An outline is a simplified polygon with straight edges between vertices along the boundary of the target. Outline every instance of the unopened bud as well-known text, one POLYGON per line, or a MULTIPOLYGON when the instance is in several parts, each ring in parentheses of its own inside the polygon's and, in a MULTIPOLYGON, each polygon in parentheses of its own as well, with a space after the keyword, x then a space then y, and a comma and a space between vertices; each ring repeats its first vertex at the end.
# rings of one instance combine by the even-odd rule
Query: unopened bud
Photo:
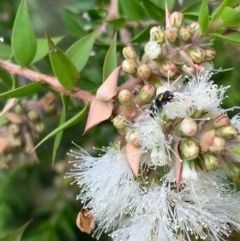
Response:
POLYGON ((210 48, 204 50, 205 52, 205 59, 203 60, 207 61, 210 61, 215 59, 216 57, 216 51, 214 49, 210 48))
POLYGON ((154 41, 160 44, 164 42, 164 31, 159 27, 154 26, 154 28, 153 26, 150 30, 150 40, 153 41, 154 41))
POLYGON ((211 145, 209 147, 209 151, 213 153, 222 153, 225 149, 225 140, 223 138, 216 136, 215 136, 212 141, 211 145))
POLYGON ((227 167, 228 169, 229 176, 234 180, 238 182, 240 182, 240 164, 238 163, 232 163, 227 165, 229 166, 227 167))
POLYGON ((21 147, 22 143, 21 138, 19 137, 13 137, 11 140, 11 147, 13 148, 17 148, 21 147))
POLYGON ((138 147, 142 144, 140 144, 138 133, 137 135, 136 131, 132 130, 133 131, 128 132, 126 136, 127 143, 128 142, 130 143, 134 146, 138 147))
POLYGON ((19 133, 20 131, 20 126, 16 124, 13 123, 9 125, 9 129, 12 134, 15 135, 19 133))
POLYGON ((44 123, 40 122, 36 124, 35 125, 35 129, 37 133, 42 133, 44 131, 45 127, 44 123))
POLYGON ((40 118, 39 113, 38 112, 34 110, 30 110, 27 114, 29 119, 34 122, 34 121, 38 121, 40 118))
POLYGON ((127 74, 134 75, 137 73, 138 64, 135 60, 131 59, 127 59, 122 62, 122 67, 123 71, 127 73, 127 74))
POLYGON ((137 54, 135 50, 132 46, 127 46, 123 48, 122 52, 125 59, 135 59, 137 58, 137 54))
POLYGON ((184 41, 189 41, 192 35, 190 30, 188 29, 190 28, 182 27, 181 27, 179 31, 179 39, 183 40, 184 41))
POLYGON ((238 130, 234 127, 231 125, 227 126, 224 126, 217 129, 216 130, 216 134, 221 137, 227 140, 235 139, 238 135, 238 130))
POLYGON ((198 176, 196 169, 195 163, 191 161, 185 160, 184 159, 182 166, 182 179, 191 180, 195 180, 198 176))
POLYGON ((219 165, 219 160, 216 156, 211 153, 208 152, 203 154, 203 159, 207 170, 210 170, 217 169, 219 165))
POLYGON ((198 22, 191 22, 189 26, 189 28, 192 33, 196 33, 194 32, 199 31, 200 27, 198 22))
POLYGON ((157 59, 161 54, 161 48, 159 44, 157 42, 153 41, 150 41, 146 43, 144 49, 145 53, 145 57, 151 60, 157 59))
POLYGON ((199 154, 199 147, 197 143, 193 140, 189 139, 184 139, 180 141, 181 158, 184 160, 193 160, 197 158, 199 154))
POLYGON ((230 120, 226 115, 222 114, 220 116, 216 117, 213 123, 214 128, 218 128, 223 126, 227 126, 231 124, 231 121, 230 120))
POLYGON ((184 73, 189 76, 193 76, 196 72, 196 69, 194 67, 185 65, 183 65, 182 64, 181 69, 183 72, 184 73))
POLYGON ((165 32, 165 36, 168 41, 172 43, 175 42, 178 36, 178 29, 175 27, 170 27, 166 29, 165 32))
POLYGON ((154 86, 147 84, 146 85, 145 84, 139 93, 139 95, 137 97, 136 103, 141 106, 141 105, 150 103, 154 97, 156 92, 156 90, 154 86))
POLYGON ((159 69, 162 75, 165 77, 171 78, 172 77, 176 74, 177 70, 177 68, 175 64, 171 62, 166 62, 168 63, 164 63, 159 66, 159 69))
POLYGON ((172 27, 176 27, 178 28, 182 25, 183 21, 183 14, 180 12, 175 12, 171 13, 169 18, 170 22, 170 24, 172 27))
POLYGON ((189 56, 190 56, 194 63, 199 64, 203 62, 205 58, 205 54, 204 50, 203 50, 199 48, 193 48, 195 49, 190 49, 188 52, 189 56))
POLYGON ((196 121, 191 118, 186 118, 182 120, 177 126, 177 134, 180 136, 193 136, 197 133, 198 127, 196 121))
POLYGON ((137 70, 137 75, 141 78, 145 80, 147 80, 151 77, 152 73, 152 71, 149 65, 145 64, 140 64, 137 70))
POLYGON ((127 119, 126 120, 125 116, 121 115, 117 115, 116 118, 115 116, 113 120, 112 118, 112 122, 115 128, 121 130, 119 129, 124 129, 126 127, 127 119))
POLYGON ((125 106, 130 106, 133 102, 133 96, 131 92, 132 91, 126 90, 128 89, 124 89, 120 91, 118 95, 118 99, 121 104, 125 106))

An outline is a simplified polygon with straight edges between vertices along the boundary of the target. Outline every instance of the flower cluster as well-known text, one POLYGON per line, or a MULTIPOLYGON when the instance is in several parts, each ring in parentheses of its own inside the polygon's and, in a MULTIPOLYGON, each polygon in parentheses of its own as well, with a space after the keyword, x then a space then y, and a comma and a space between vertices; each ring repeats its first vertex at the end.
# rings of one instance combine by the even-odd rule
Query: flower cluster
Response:
POLYGON ((124 49, 125 60, 122 65, 123 70, 139 79, 138 84, 132 88, 122 88, 114 102, 116 111, 111 121, 119 133, 119 137, 114 144, 104 150, 103 154, 95 158, 82 149, 69 153, 76 158, 72 162, 74 168, 68 175, 74 177, 81 190, 78 197, 82 202, 84 206, 77 219, 77 224, 82 231, 92 232, 98 238, 104 232, 110 233, 114 241, 194 241, 200 239, 212 241, 225 241, 232 231, 240 228, 240 193, 235 191, 233 187, 234 181, 240 181, 239 145, 240 118, 238 114, 230 120, 221 105, 228 87, 218 86, 211 79, 216 72, 206 55, 200 42, 196 43, 196 35, 190 31, 190 26, 184 26, 181 13, 173 13, 168 18, 169 25, 164 31, 158 27, 154 27, 150 33, 150 40, 145 46, 145 52, 140 62, 135 51, 131 48, 124 49), (189 51, 195 51, 202 47, 199 53, 204 54, 200 61, 196 61, 189 51), (192 70, 186 76, 182 66, 192 70), (176 56, 181 64, 175 64, 176 56), (187 41, 187 45, 182 44, 187 41))

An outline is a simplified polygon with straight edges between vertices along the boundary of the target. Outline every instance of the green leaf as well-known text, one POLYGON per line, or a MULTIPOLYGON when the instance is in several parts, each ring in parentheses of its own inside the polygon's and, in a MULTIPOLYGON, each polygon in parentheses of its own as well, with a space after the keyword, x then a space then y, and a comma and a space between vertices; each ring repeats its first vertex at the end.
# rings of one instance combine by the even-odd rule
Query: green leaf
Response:
POLYGON ((103 69, 103 81, 108 77, 117 66, 117 54, 116 50, 117 40, 117 33, 115 33, 115 34, 109 48, 104 60, 103 69))
POLYGON ((75 66, 69 58, 54 44, 50 37, 46 34, 47 42, 48 40, 49 54, 50 60, 54 73, 58 80, 62 85, 64 87, 69 90, 73 89, 77 80, 79 76, 78 71, 75 66))
MULTIPOLYGON (((37 62, 43 58, 47 55, 49 51, 48 48, 48 44, 45 38, 40 38, 38 39, 37 40, 37 49, 36 53, 32 62, 33 63, 37 62)), ((52 41, 56 44, 62 40, 62 37, 56 37, 52 38, 52 41)))
POLYGON ((234 9, 229 7, 225 7, 221 15, 222 20, 225 26, 230 27, 236 27, 240 25, 240 9, 234 9))
POLYGON ((197 21, 198 18, 201 5, 201 2, 195 2, 197 3, 193 3, 182 10, 183 14, 184 12, 184 17, 187 17, 193 19, 197 21))
POLYGON ((161 21, 163 21, 165 17, 165 11, 149 0, 143 0, 142 3, 144 5, 145 9, 148 13, 150 17, 160 22, 161 21))
POLYGON ((68 128, 77 123, 81 120, 82 120, 86 112, 87 106, 82 110, 82 111, 77 114, 67 121, 63 123, 63 124, 59 126, 46 136, 34 147, 34 151, 36 149, 47 140, 51 137, 55 135, 61 131, 62 131, 68 128))
POLYGON ((111 19, 106 21, 115 28, 118 29, 125 27, 126 23, 126 19, 124 18, 119 18, 115 19, 111 19))
POLYGON ((12 50, 10 46, 4 43, 0 43, 0 59, 7 60, 9 60, 11 58, 12 54, 12 50))
POLYGON ((144 15, 144 11, 142 7, 139 3, 139 1, 135 0, 125 1, 127 0, 119 0, 119 4, 120 8, 121 9, 123 13, 128 19, 136 21, 142 20, 144 15))
POLYGON ((209 15, 208 4, 208 0, 203 0, 200 8, 198 20, 200 27, 202 33, 206 33, 207 29, 208 31, 209 19, 209 15))
POLYGON ((131 39, 131 42, 137 43, 141 43, 145 41, 147 42, 149 38, 149 34, 151 27, 152 26, 148 26, 139 33, 135 36, 133 37, 135 38, 131 39))
POLYGON ((2 93, 0 93, 0 98, 7 98, 20 97, 27 96, 34 93, 38 92, 42 84, 42 81, 37 81, 24 86, 22 86, 18 88, 2 93))
POLYGON ((224 8, 228 6, 232 6, 238 2, 240 0, 223 0, 222 2, 216 11, 212 14, 212 18, 211 21, 213 21, 220 17, 224 8))
POLYGON ((2 238, 0 238, 0 241, 20 241, 23 233, 28 225, 30 224, 31 220, 30 220, 23 225, 17 229, 16 229, 8 234, 2 238))
POLYGON ((240 32, 236 32, 226 35, 217 34, 213 34, 211 35, 228 41, 229 41, 237 43, 240 43, 240 32))
POLYGON ((165 1, 161 0, 151 0, 152 2, 160 8, 163 9, 165 9, 165 3, 166 1, 169 10, 170 11, 172 10, 176 2, 175 0, 171 0, 165 1))
MULTIPOLYGON (((62 138, 63 132, 64 131, 59 131, 55 136, 53 147, 52 159, 52 163, 53 165, 56 157, 57 150, 60 144, 62 138)), ((63 107, 61 111, 61 114, 60 118, 59 125, 60 126, 65 122, 66 118, 67 108, 69 101, 69 97, 63 96, 62 97, 62 101, 63 107)))
POLYGON ((13 27, 12 36, 12 48, 14 56, 16 60, 21 66, 25 66, 29 64, 33 59, 36 52, 37 45, 36 42, 36 38, 29 17, 27 4, 26 0, 21 0, 15 19, 13 27))
POLYGON ((90 53, 92 49, 96 36, 97 32, 95 31, 80 39, 76 42, 67 50, 66 54, 71 60, 75 65, 78 71, 80 72, 83 68, 87 62, 88 58, 89 60, 90 53))

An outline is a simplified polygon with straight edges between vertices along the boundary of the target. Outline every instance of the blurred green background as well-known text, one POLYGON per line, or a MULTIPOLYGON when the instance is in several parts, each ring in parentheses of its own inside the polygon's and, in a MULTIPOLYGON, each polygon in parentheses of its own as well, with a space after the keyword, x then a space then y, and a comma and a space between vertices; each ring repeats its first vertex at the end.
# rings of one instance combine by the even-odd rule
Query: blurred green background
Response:
MULTIPOLYGON (((107 122, 89 131, 86 135, 82 136, 85 120, 80 123, 64 131, 63 138, 54 164, 52 164, 51 149, 53 145, 53 139, 49 140, 39 147, 37 151, 39 162, 37 163, 31 160, 31 155, 19 155, 20 152, 3 154, 0 155, 0 162, 8 163, 0 172, 0 238, 4 236, 7 232, 20 226, 28 220, 33 219, 23 236, 24 241, 42 240, 47 241, 59 241, 96 240, 89 235, 83 233, 76 228, 75 223, 76 216, 81 207, 80 201, 76 201, 76 196, 79 192, 79 188, 75 185, 70 185, 73 180, 64 178, 65 174, 71 167, 68 163, 69 158, 66 153, 72 148, 71 140, 91 151, 93 146, 98 147, 105 146, 115 138, 116 133, 112 126, 107 122)), ((37 37, 44 37, 44 30, 53 37, 58 36, 64 37, 59 45, 64 51, 75 41, 98 27, 106 17, 110 1, 100 0, 28 0, 30 15, 37 37)), ((123 5, 128 1, 120 1, 120 14, 118 21, 109 23, 108 27, 94 47, 95 55, 91 57, 81 76, 82 81, 80 87, 94 92, 101 81, 103 61, 115 30, 123 28, 128 20, 136 23, 136 27, 128 28, 131 38, 139 34, 143 29, 139 21, 157 21, 148 14, 131 16, 127 10, 129 6, 123 5)), ((224 100, 223 107, 228 108, 234 106, 240 106, 240 89, 239 66, 240 62, 239 45, 216 40, 217 57, 214 67, 223 69, 234 68, 230 71, 224 72, 212 76, 218 85, 232 85, 227 93, 229 97, 224 100)), ((0 37, 4 38, 5 43, 10 44, 12 27, 19 2, 18 0, 0 0, 0 37)), ((61 109, 61 101, 57 100, 54 105, 54 111, 42 118, 45 128, 38 141, 57 126, 61 109)), ((53 75, 47 56, 35 65, 34 69, 39 70, 43 73, 53 75)), ((83 105, 80 101, 71 99, 67 119, 80 111, 83 105)), ((6 80, 12 81, 11 76, 0 69, 0 89, 6 90, 6 80)), ((202 1, 185 1, 182 7, 178 1, 169 1, 173 9, 182 9, 190 3, 202 1)), ((136 49, 140 50, 143 43, 148 40, 148 35, 144 34, 135 43, 136 49)), ((119 52, 124 45, 119 39, 118 48, 119 52)), ((230 116, 235 115, 239 110, 229 112, 230 116)), ((108 236, 104 234, 100 240, 107 240, 108 236)), ((213 6, 218 1, 210 1, 213 6)), ((1 108, 6 102, 1 100, 1 108)), ((119 54, 119 64, 122 58, 119 54)), ((38 97, 45 94, 41 92, 38 97)), ((192 19, 197 18, 193 14, 192 19)))

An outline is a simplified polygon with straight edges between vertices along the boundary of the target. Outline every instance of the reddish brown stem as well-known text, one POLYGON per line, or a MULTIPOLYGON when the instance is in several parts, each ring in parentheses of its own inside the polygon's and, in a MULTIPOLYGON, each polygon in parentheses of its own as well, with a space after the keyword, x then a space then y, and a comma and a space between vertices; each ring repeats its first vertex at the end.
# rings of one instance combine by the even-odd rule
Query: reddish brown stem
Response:
POLYGON ((36 81, 41 80, 46 84, 58 92, 64 95, 67 95, 75 97, 87 102, 91 103, 92 99, 93 101, 94 96, 88 92, 81 89, 77 88, 71 91, 66 90, 59 82, 56 77, 52 76, 45 75, 34 71, 27 68, 21 67, 12 63, 8 61, 2 60, 0 60, 0 68, 5 69, 8 73, 12 74, 16 74, 20 76, 22 76, 32 81, 36 81))

